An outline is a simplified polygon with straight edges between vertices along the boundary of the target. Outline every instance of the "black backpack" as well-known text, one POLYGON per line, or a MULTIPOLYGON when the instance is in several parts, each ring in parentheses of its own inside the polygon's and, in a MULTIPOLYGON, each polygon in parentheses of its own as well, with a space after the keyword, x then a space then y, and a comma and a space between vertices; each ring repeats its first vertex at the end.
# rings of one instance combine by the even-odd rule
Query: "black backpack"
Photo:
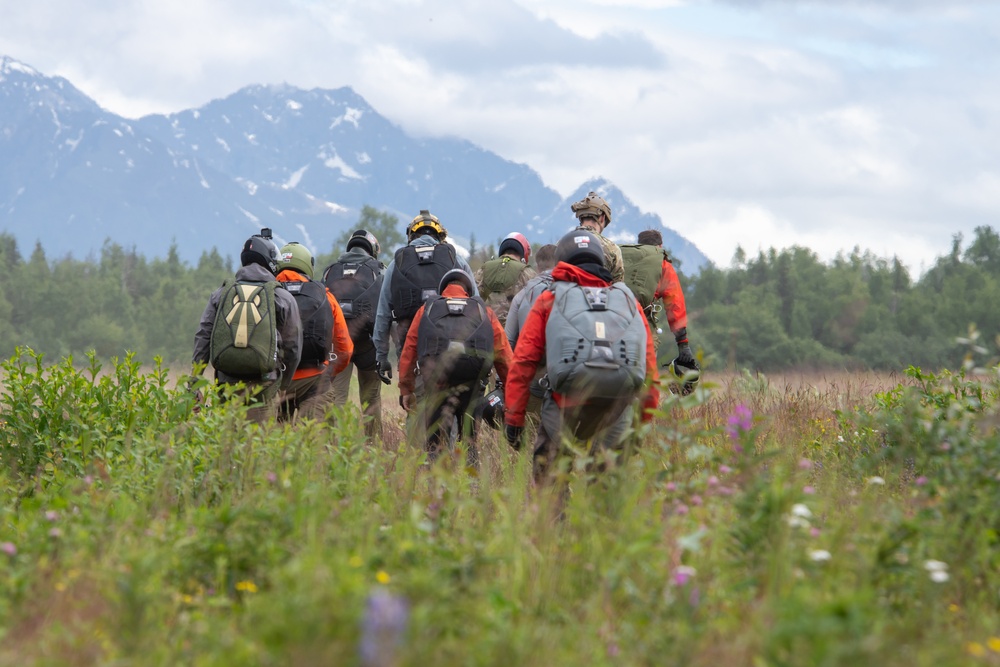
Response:
POLYGON ((298 367, 317 367, 328 361, 332 341, 334 318, 327 296, 327 290, 323 284, 313 280, 303 282, 286 281, 283 285, 294 297, 298 307, 302 324, 303 339, 302 356, 298 367))
POLYGON ((437 296, 439 283, 445 273, 459 267, 454 247, 446 243, 440 243, 435 245, 405 246, 397 251, 394 258, 395 266, 390 287, 391 317, 396 321, 412 319, 421 305, 431 297, 437 296))
POLYGON ((465 383, 483 379, 492 365, 494 349, 493 328, 484 302, 478 297, 448 297, 440 296, 427 301, 419 326, 417 342, 417 357, 422 369, 429 365, 435 368, 438 381, 445 380, 450 383, 465 383))
POLYGON ((323 275, 323 283, 336 298, 344 314, 352 340, 356 345, 364 341, 372 335, 379 296, 382 288, 384 267, 377 259, 369 257, 360 262, 336 262, 327 267, 323 275))

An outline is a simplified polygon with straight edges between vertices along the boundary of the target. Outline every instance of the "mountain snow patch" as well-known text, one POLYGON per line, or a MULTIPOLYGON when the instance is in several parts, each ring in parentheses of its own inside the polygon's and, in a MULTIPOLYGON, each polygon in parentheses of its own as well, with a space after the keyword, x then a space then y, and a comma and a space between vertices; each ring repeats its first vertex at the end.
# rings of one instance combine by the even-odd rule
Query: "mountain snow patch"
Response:
POLYGON ((361 175, 345 163, 336 152, 331 158, 324 153, 321 153, 319 157, 324 160, 324 165, 331 169, 336 169, 340 171, 343 177, 359 180, 364 180, 361 175))
POLYGON ((308 168, 308 164, 295 171, 281 187, 287 190, 296 188, 301 180, 302 177, 308 168))
POLYGON ((288 100, 286 103, 286 108, 292 111, 298 111, 302 109, 302 104, 294 100, 288 100))
POLYGON ((351 123, 355 128, 359 127, 359 121, 364 112, 361 110, 348 107, 344 114, 333 119, 329 129, 336 127, 343 122, 351 123))

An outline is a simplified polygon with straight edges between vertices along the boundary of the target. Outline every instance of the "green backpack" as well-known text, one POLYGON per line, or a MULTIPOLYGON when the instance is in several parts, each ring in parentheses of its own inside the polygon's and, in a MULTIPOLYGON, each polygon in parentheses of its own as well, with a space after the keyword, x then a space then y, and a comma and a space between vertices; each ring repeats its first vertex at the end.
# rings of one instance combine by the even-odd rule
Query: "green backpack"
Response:
POLYGON ((624 281, 634 294, 644 309, 648 312, 654 300, 654 296, 662 274, 662 263, 665 258, 669 261, 666 251, 656 246, 635 244, 625 244, 619 246, 621 250, 625 274, 624 281))
POLYGON ((260 379, 277 369, 277 325, 275 309, 275 289, 279 286, 276 281, 261 282, 237 281, 225 290, 219 303, 211 337, 211 363, 216 370, 233 377, 244 379, 260 379))
POLYGON ((493 293, 504 293, 515 284, 523 271, 528 268, 526 264, 510 257, 501 257, 486 262, 483 266, 482 284, 479 288, 481 292, 480 296, 485 299, 493 293))

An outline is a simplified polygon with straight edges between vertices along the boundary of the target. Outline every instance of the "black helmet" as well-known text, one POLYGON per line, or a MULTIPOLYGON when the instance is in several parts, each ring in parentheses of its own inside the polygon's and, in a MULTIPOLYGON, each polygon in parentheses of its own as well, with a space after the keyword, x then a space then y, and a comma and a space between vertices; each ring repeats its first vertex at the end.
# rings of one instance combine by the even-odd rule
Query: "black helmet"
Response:
POLYGON ((586 230, 577 229, 568 233, 559 240, 556 247, 556 260, 575 265, 586 263, 592 263, 604 266, 604 251, 597 236, 586 230))
POLYGON ((455 268, 445 273, 442 277, 439 283, 438 290, 439 294, 443 293, 446 286, 454 282, 461 283, 466 290, 467 294, 471 295, 475 293, 475 285, 471 276, 464 270, 460 268, 455 268))
POLYGON ((380 245, 376 237, 371 233, 364 229, 359 229, 352 233, 346 245, 346 250, 350 251, 353 247, 359 247, 373 257, 377 257, 380 252, 380 245))
POLYGON ((500 429, 504 423, 504 392, 502 388, 496 388, 485 396, 481 402, 481 406, 479 411, 482 419, 486 424, 495 429, 500 429))
POLYGON ((267 269, 273 274, 277 274, 277 267, 279 256, 278 248, 272 241, 260 235, 254 235, 246 241, 240 256, 242 266, 248 266, 251 264, 257 264, 267 269))

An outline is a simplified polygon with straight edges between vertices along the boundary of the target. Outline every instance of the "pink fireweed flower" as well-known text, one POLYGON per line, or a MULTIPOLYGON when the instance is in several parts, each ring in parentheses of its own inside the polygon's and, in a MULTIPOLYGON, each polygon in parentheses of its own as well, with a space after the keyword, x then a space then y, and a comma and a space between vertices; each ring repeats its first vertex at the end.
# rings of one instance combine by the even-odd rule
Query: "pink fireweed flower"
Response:
POLYGON ((804 458, 799 461, 799 468, 805 470, 810 470, 813 466, 812 461, 806 458, 804 458))
POLYGON ((675 586, 681 587, 686 585, 696 574, 696 568, 689 566, 681 565, 675 569, 672 576, 672 580, 675 586))
POLYGON ((740 404, 734 409, 733 413, 729 416, 726 431, 733 443, 734 450, 738 453, 742 452, 743 448, 740 442, 741 435, 752 428, 753 420, 752 412, 747 406, 740 404))
POLYGON ((4 542, 0 544, 0 551, 10 556, 15 556, 17 553, 17 547, 11 542, 4 542))
POLYGON ((928 480, 929 479, 925 476, 920 476, 916 478, 915 483, 918 486, 922 486, 927 484, 928 480))
POLYGON ((733 469, 728 466, 723 464, 719 466, 719 474, 720 474, 724 475, 730 473, 733 469))

